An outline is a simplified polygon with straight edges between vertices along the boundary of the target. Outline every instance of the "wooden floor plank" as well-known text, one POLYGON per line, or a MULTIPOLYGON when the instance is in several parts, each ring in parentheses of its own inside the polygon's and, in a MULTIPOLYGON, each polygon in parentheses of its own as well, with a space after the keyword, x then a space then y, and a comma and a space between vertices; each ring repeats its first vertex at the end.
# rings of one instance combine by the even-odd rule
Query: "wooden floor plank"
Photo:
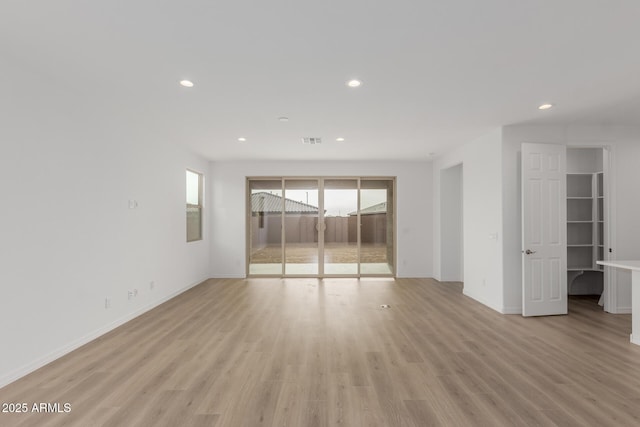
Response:
POLYGON ((441 425, 541 426, 640 425, 640 347, 629 344, 630 316, 605 314, 591 296, 569 299, 569 316, 534 318, 499 314, 463 295, 461 283, 441 283, 428 279, 211 279, 0 390, 0 402, 26 402, 29 413, 0 413, 0 426, 158 426, 165 425, 222 426, 418 426, 441 425), (33 403, 71 403, 70 413, 31 413, 33 403))

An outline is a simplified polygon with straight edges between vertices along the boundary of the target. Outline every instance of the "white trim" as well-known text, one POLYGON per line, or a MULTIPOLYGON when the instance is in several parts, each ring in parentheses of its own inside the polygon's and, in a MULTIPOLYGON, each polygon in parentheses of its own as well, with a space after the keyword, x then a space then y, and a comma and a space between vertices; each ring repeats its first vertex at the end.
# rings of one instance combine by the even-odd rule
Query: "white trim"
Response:
POLYGON ((634 338, 633 334, 630 334, 630 341, 631 343, 636 345, 640 345, 640 339, 638 339, 634 340, 634 338))
MULTIPOLYGON (((401 279, 399 278, 406 279, 432 279, 441 282, 441 280, 439 280, 432 276, 427 276, 405 275, 398 275, 394 276, 390 275, 386 276, 372 275, 363 275, 365 276, 361 276, 361 278, 396 278, 401 279)), ((356 277, 358 276, 353 276, 356 277)))
MULTIPOLYGON (((617 251, 616 243, 617 223, 614 219, 617 218, 617 187, 616 183, 617 179, 617 169, 613 167, 615 160, 615 150, 613 146, 605 146, 603 150, 603 158, 607 156, 607 164, 604 165, 604 180, 608 182, 603 183, 605 189, 604 210, 604 215, 608 215, 605 224, 605 238, 603 252, 604 254, 603 259, 609 261, 615 259, 617 251), (608 252, 611 247, 612 253, 608 252)), ((618 284, 617 269, 611 268, 605 268, 604 277, 604 282, 607 286, 607 295, 605 311, 612 313, 623 313, 628 308, 619 307, 618 297, 618 284)), ((628 313, 631 312, 629 307, 628 313)))
POLYGON ((616 312, 611 314, 632 314, 632 308, 630 307, 618 307, 616 312))
MULTIPOLYGON (((248 277, 247 275, 243 274, 216 274, 213 276, 209 278, 214 279, 228 279, 226 278, 233 279, 244 279, 248 277)), ((280 277, 278 276, 274 276, 270 275, 272 276, 255 276, 258 277, 280 277)))
POLYGON ((209 279, 203 279, 203 280, 195 282, 141 308, 118 319, 65 345, 62 346, 50 353, 16 369, 1 377, 0 378, 0 388, 5 386, 52 362, 124 324, 152 309, 174 298, 184 292, 204 282, 209 279))
POLYGON ((474 295, 469 292, 468 292, 467 288, 463 288, 463 295, 464 295, 480 303, 497 312, 503 314, 507 314, 502 312, 502 308, 499 308, 495 306, 485 299, 478 296, 474 295))
POLYGON ((503 314, 509 315, 510 314, 514 314, 521 315, 522 313, 522 307, 518 306, 510 306, 506 307, 503 307, 501 311, 499 311, 503 314))

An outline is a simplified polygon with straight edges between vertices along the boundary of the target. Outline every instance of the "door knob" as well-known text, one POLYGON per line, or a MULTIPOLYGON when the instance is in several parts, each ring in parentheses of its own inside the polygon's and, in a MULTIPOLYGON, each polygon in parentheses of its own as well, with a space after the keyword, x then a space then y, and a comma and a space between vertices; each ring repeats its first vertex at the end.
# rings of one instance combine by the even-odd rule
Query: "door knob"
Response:
POLYGON ((536 253, 536 251, 533 251, 529 249, 528 249, 524 252, 528 255, 536 253))

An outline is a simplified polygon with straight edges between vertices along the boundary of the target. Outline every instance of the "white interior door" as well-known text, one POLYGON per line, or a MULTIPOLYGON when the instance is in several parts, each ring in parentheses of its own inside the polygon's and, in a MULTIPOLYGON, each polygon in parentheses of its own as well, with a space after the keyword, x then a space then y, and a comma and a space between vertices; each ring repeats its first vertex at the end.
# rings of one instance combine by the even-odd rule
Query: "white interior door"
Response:
POLYGON ((562 145, 523 143, 522 148, 521 170, 522 174, 522 241, 523 293, 523 316, 534 316, 567 314, 567 260, 566 237, 566 147, 562 145))

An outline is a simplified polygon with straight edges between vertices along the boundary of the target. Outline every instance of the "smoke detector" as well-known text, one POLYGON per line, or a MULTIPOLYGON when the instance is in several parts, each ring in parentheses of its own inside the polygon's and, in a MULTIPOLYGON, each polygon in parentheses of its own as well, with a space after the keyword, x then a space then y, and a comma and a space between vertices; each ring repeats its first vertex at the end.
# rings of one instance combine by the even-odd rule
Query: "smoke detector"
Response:
POLYGON ((303 137, 302 139, 302 143, 305 144, 315 145, 316 144, 321 144, 322 142, 322 141, 320 137, 303 137))

